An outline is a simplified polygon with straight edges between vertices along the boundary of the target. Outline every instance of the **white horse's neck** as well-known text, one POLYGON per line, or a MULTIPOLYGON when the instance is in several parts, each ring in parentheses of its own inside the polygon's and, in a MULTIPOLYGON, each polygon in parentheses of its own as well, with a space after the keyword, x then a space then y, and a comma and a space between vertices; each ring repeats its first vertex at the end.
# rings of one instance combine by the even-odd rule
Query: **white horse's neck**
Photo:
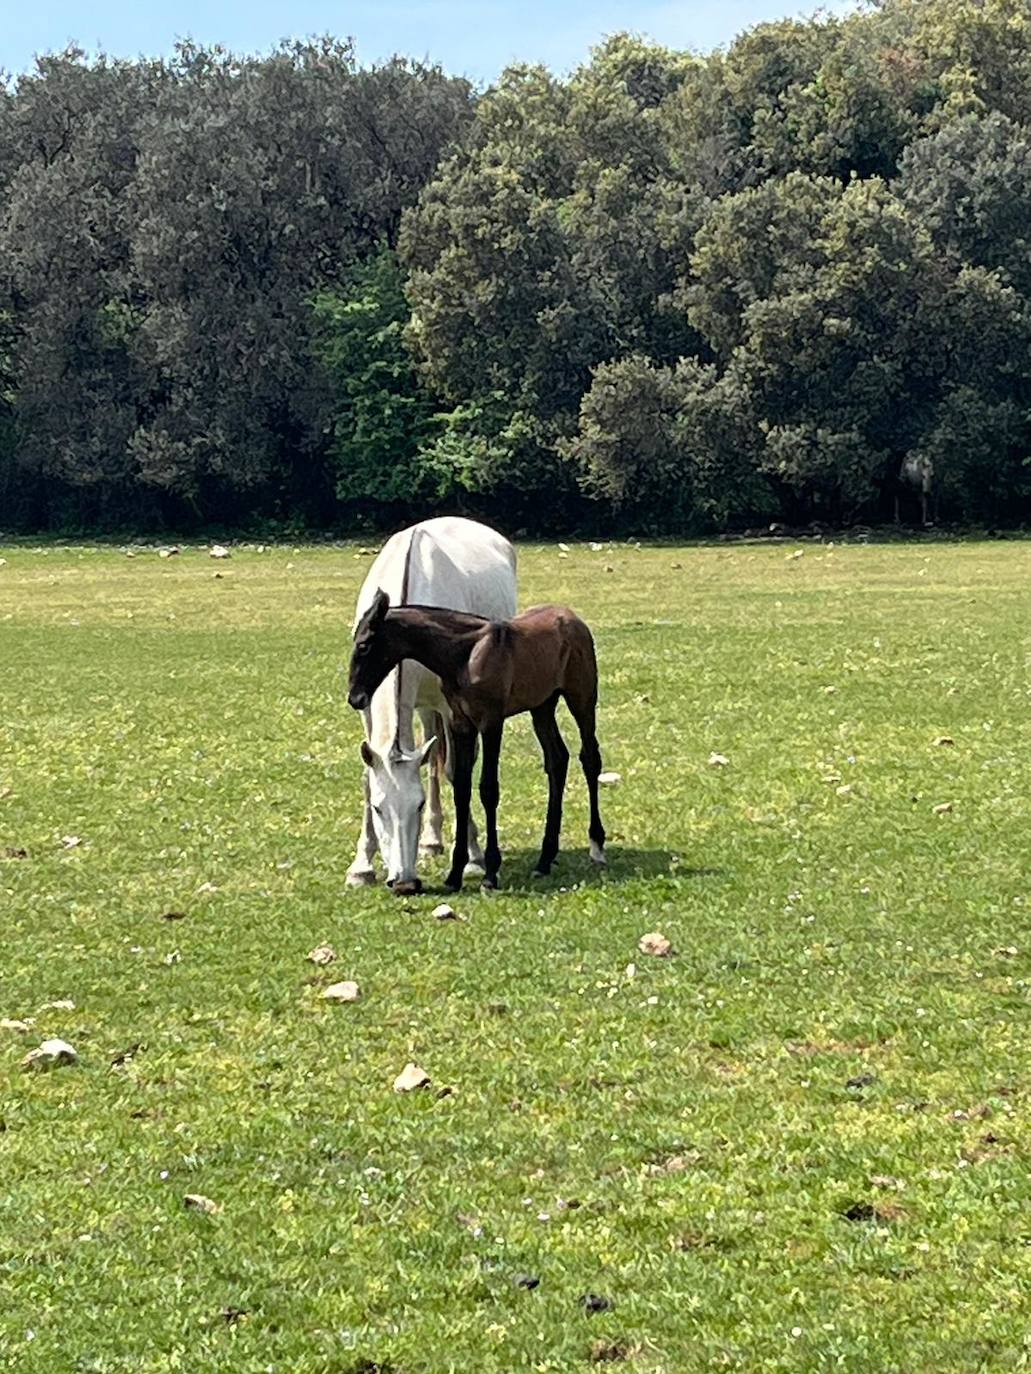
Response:
MULTIPOLYGON (((393 749, 413 750, 415 746, 413 723, 415 707, 421 678, 424 672, 420 665, 408 661, 398 665, 386 678, 374 695, 371 706, 370 742, 375 750, 383 752, 393 749)), ((410 533, 408 539, 398 546, 383 571, 381 585, 390 597, 392 604, 404 605, 409 603, 412 566, 419 532, 416 527, 410 533)))

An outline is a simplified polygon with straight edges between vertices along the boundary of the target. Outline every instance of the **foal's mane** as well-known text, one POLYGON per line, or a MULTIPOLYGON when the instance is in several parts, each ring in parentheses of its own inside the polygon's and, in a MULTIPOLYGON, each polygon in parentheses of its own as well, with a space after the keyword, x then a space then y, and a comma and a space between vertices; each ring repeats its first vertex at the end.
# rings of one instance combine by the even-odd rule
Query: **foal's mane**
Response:
POLYGON ((417 614, 422 618, 438 624, 445 629, 460 632, 473 632, 481 630, 488 625, 504 631, 507 627, 505 622, 494 622, 483 616, 468 612, 435 606, 412 603, 404 606, 391 607, 389 612, 402 619, 400 613, 408 612, 417 614))

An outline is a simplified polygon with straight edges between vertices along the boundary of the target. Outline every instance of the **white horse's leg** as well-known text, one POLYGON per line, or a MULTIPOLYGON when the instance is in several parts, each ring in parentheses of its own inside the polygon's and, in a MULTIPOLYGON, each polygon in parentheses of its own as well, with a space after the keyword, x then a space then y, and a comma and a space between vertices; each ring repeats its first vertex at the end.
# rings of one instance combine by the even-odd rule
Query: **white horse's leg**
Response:
POLYGON ((378 849, 378 845, 373 827, 369 788, 368 771, 363 765, 363 825, 355 857, 346 874, 347 885, 358 886, 373 884, 376 880, 374 861, 378 849))
POLYGON ((427 783, 427 801, 420 839, 420 853, 427 856, 436 856, 443 853, 441 790, 441 775, 445 742, 442 736, 443 718, 432 710, 419 708, 424 740, 436 734, 438 739, 429 761, 427 783))

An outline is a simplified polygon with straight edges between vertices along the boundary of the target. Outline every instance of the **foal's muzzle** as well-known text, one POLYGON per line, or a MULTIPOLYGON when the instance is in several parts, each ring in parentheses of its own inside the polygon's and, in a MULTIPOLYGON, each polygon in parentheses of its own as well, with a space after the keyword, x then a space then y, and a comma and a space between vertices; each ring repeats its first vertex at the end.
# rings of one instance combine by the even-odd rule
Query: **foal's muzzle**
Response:
POLYGON ((353 689, 348 696, 348 703, 353 709, 361 711, 368 708, 370 699, 367 693, 359 689, 353 689))

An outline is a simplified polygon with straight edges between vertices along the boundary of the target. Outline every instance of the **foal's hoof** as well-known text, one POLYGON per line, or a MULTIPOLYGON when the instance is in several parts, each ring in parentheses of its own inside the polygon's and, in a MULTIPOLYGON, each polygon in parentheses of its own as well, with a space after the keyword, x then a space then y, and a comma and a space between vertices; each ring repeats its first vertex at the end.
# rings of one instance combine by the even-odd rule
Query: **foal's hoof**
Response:
POLYGON ((533 871, 531 876, 534 878, 544 878, 550 876, 551 871, 551 867, 538 865, 533 871))
POLYGON ((376 876, 374 870, 360 870, 358 871, 348 871, 345 881, 348 886, 357 887, 374 885, 376 881, 376 876))
POLYGON ((492 880, 485 877, 481 884, 481 891, 486 894, 491 895, 497 892, 498 888, 498 884, 496 880, 492 880))
POLYGON ((458 892, 462 890, 463 882, 463 875, 460 873, 457 875, 451 872, 445 880, 444 885, 445 889, 451 892, 458 892))
POLYGON ((591 840, 589 853, 591 861, 596 865, 602 867, 607 865, 607 860, 602 846, 591 840))

